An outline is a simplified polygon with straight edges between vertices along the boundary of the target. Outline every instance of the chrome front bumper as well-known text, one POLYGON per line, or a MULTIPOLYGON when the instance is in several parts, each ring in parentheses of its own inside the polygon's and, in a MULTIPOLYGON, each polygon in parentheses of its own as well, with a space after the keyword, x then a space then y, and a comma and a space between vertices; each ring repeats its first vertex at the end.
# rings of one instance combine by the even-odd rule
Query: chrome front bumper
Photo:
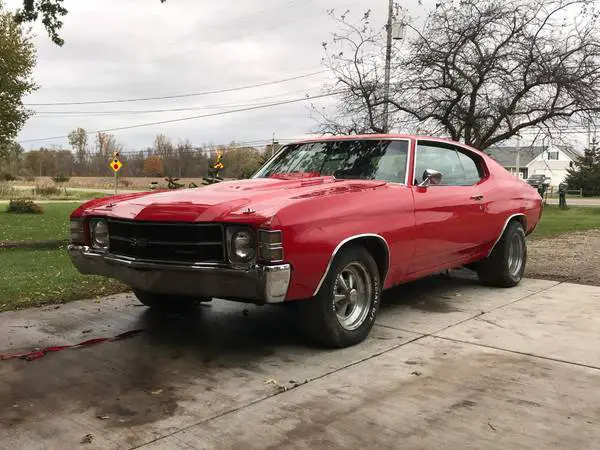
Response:
POLYGON ((135 289, 153 293, 192 296, 197 297, 211 297, 257 303, 279 303, 285 300, 291 276, 291 267, 288 263, 273 266, 255 265, 249 268, 238 268, 220 264, 181 264, 164 262, 142 261, 132 258, 99 252, 85 246, 69 245, 68 252, 75 267, 83 274, 93 274, 113 278, 135 289))

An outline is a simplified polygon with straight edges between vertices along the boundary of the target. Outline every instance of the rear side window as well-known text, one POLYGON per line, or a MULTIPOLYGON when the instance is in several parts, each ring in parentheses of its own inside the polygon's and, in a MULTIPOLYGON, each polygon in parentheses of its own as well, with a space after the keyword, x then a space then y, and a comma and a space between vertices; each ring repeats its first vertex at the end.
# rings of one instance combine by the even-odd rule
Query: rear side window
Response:
POLYGON ((452 186, 468 186, 476 184, 482 179, 484 172, 481 162, 469 155, 458 150, 458 148, 450 145, 424 142, 419 142, 417 148, 415 164, 414 184, 422 183, 425 170, 430 169, 436 170, 442 172, 442 181, 441 185, 452 186))

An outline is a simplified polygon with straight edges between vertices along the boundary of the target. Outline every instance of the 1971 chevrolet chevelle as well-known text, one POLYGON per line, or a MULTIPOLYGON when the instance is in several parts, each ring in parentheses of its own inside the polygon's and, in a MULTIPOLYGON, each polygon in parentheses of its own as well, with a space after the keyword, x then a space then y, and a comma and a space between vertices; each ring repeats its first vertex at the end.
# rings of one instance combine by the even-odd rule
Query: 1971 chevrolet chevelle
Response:
POLYGON ((308 140, 284 146, 252 179, 219 183, 196 189, 128 194, 93 200, 73 211, 70 224, 70 258, 81 273, 109 276, 129 285, 142 303, 156 309, 179 308, 215 298, 263 304, 295 302, 300 320, 309 336, 325 345, 338 348, 355 344, 366 338, 375 322, 383 289, 462 265, 475 270, 483 284, 510 288, 521 281, 526 263, 526 236, 534 230, 543 211, 539 193, 481 152, 449 140, 405 135, 372 135, 308 140))

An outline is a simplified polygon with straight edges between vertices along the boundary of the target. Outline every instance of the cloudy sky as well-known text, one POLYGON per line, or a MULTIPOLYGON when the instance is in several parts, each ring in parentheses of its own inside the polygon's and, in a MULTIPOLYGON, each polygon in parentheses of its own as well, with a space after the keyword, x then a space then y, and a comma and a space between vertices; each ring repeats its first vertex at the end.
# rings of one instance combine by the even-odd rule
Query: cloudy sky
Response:
MULTIPOLYGON (((66 41, 63 47, 54 46, 39 24, 33 28, 39 58, 34 77, 41 88, 25 100, 37 113, 26 125, 18 138, 25 148, 68 144, 64 136, 77 127, 94 131, 215 113, 268 103, 303 98, 306 94, 318 95, 329 77, 321 64, 323 41, 328 41, 336 26, 326 11, 333 8, 341 12, 350 8, 357 18, 369 7, 373 12, 373 23, 381 23, 382 31, 386 18, 387 0, 169 0, 164 5, 157 0, 64 0, 68 12, 61 35, 66 41), (168 96, 226 89, 271 82, 309 74, 313 75, 282 83, 225 93, 170 99, 102 104, 59 105, 55 104, 168 96), (179 108, 183 111, 147 112, 179 108), (42 141, 32 141, 49 137, 58 137, 42 141)), ((315 130, 316 124, 306 101, 265 109, 124 130, 114 132, 126 149, 131 150, 150 145, 157 133, 165 133, 174 140, 189 139, 195 144, 261 141, 271 139, 273 132, 278 139, 297 138, 315 130)), ((404 5, 414 14, 424 14, 416 8, 417 0, 411 0, 404 5)), ((8 9, 16 9, 22 0, 4 0, 8 9)), ((313 102, 320 105, 331 105, 333 100, 325 98, 313 102)))

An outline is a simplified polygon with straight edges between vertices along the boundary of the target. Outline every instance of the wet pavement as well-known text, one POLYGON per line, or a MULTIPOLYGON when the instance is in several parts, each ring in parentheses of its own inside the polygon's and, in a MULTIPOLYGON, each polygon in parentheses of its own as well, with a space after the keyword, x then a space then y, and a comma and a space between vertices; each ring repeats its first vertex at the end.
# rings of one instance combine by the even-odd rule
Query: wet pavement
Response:
POLYGON ((292 307, 258 307, 215 300, 191 314, 162 316, 143 308, 130 294, 0 315, 0 353, 24 351, 51 345, 74 344, 91 338, 115 336, 127 331, 144 329, 142 333, 122 340, 51 353, 35 361, 12 360, 0 362, 0 449, 109 448, 226 448, 427 448, 597 448, 600 428, 600 288, 528 279, 514 289, 483 288, 463 272, 416 282, 387 292, 372 337, 357 347, 333 351, 313 347, 301 336, 292 307))

